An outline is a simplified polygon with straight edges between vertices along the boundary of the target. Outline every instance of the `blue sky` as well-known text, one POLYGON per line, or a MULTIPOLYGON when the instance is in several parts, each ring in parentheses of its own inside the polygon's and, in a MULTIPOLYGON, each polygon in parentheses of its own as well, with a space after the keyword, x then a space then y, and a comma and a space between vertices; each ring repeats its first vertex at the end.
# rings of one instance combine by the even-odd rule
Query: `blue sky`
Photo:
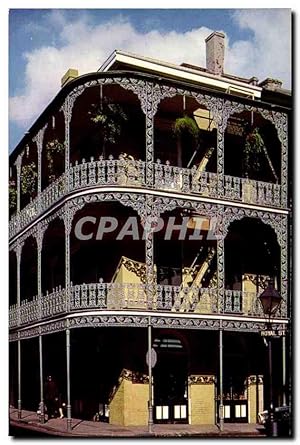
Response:
POLYGON ((11 9, 9 16, 9 87, 10 105, 9 146, 11 151, 34 121, 59 90, 61 77, 69 67, 78 68, 81 75, 90 71, 96 71, 114 49, 119 49, 176 63, 187 62, 205 66, 205 54, 204 39, 213 30, 225 31, 227 46, 225 64, 225 71, 233 74, 247 76, 256 75, 261 81, 266 77, 274 77, 283 80, 285 87, 290 88, 291 64, 290 55, 291 21, 290 10, 260 9, 245 10, 221 9, 83 9, 11 9))

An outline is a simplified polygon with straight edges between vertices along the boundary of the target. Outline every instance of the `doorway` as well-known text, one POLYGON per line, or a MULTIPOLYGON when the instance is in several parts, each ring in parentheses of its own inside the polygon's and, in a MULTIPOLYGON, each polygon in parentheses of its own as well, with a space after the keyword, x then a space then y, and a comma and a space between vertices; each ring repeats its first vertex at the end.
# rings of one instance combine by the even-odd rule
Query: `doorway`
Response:
POLYGON ((168 337, 155 338, 153 346, 157 353, 157 363, 153 370, 154 394, 154 423, 188 423, 188 381, 187 354, 180 340, 175 337, 168 337))

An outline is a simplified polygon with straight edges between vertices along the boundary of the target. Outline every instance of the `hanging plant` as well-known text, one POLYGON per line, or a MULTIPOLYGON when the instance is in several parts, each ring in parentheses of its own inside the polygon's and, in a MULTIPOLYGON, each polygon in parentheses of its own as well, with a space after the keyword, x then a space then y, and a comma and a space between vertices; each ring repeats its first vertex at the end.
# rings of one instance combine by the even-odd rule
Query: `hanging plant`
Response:
POLYGON ((21 175, 21 188, 22 194, 28 195, 31 196, 36 192, 37 178, 36 165, 33 161, 29 164, 25 165, 22 166, 21 175))
POLYGON ((190 135, 192 138, 196 143, 198 142, 199 134, 199 129, 195 120, 187 115, 182 116, 184 117, 178 118, 176 120, 173 129, 174 134, 178 137, 181 137, 185 135, 190 135))
POLYGON ((92 104, 91 109, 88 113, 92 122, 96 125, 99 131, 103 144, 108 142, 113 144, 117 142, 121 134, 122 126, 128 119, 127 115, 124 111, 122 107, 118 104, 111 102, 107 97, 103 97, 99 104, 92 104))
POLYGON ((261 168, 261 164, 262 156, 265 152, 265 146, 264 141, 262 137, 259 132, 259 130, 256 126, 251 132, 247 134, 245 142, 244 151, 244 169, 246 175, 250 173, 255 173, 259 172, 261 168))
POLYGON ((9 183, 9 209, 13 211, 16 209, 17 201, 17 194, 16 185, 14 180, 10 180, 9 183))
POLYGON ((244 161, 243 159, 244 167, 244 171, 246 178, 250 174, 256 176, 258 172, 261 172, 262 168, 262 164, 263 158, 265 158, 270 169, 273 177, 277 184, 279 180, 274 167, 271 159, 269 155, 263 139, 259 131, 259 128, 255 127, 247 134, 245 142, 244 151, 244 161))
POLYGON ((49 141, 46 145, 46 156, 48 164, 48 178, 50 183, 54 181, 56 177, 54 170, 54 160, 56 156, 62 154, 65 150, 65 145, 64 143, 60 143, 57 139, 56 139, 49 141))

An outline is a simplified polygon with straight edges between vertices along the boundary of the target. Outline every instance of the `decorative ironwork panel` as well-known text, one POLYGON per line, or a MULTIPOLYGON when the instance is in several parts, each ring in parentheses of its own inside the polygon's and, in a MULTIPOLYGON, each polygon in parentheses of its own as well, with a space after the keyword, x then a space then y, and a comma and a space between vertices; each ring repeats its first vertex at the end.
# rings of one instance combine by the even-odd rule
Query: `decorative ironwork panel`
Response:
POLYGON ((48 124, 47 124, 42 128, 40 129, 36 135, 32 140, 36 143, 37 147, 38 161, 38 195, 41 191, 42 171, 42 152, 43 148, 44 134, 48 124))

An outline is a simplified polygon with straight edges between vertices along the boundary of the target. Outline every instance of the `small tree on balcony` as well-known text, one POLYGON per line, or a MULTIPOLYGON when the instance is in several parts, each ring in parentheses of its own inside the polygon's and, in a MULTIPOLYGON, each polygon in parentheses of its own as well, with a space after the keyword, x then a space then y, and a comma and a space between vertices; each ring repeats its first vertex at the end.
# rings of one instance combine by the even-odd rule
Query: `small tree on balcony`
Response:
POLYGON ((123 124, 128 120, 128 116, 120 105, 112 102, 106 97, 102 97, 99 104, 92 104, 91 109, 88 113, 90 117, 90 119, 95 125, 97 129, 100 140, 100 144, 102 145, 103 153, 105 153, 105 147, 107 143, 115 144, 119 140, 121 133, 123 124))
POLYGON ((23 195, 26 195, 32 198, 35 195, 37 187, 37 178, 36 165, 33 161, 29 164, 25 165, 22 166, 21 175, 21 191, 23 195))
POLYGON ((56 139, 49 141, 46 145, 46 156, 48 164, 48 175, 49 183, 53 182, 56 178, 55 161, 56 157, 60 157, 63 152, 64 154, 65 148, 65 144, 60 142, 56 139))

